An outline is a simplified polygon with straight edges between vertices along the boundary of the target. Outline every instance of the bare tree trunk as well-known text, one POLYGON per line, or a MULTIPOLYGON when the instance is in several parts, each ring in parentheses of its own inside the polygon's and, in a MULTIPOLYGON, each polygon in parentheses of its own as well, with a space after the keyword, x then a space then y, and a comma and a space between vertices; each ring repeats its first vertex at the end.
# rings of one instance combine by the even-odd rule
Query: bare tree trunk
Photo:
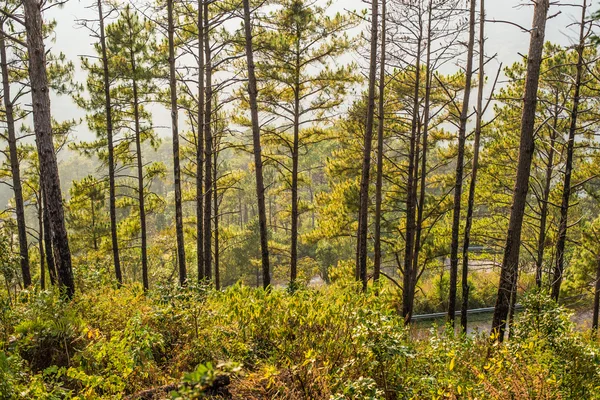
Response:
POLYGON ((298 38, 296 42, 295 77, 294 88, 294 119, 292 153, 291 211, 291 247, 290 252, 291 256, 290 269, 290 287, 294 287, 297 276, 297 261, 298 223, 298 175, 299 141, 300 107, 300 42, 298 38))
POLYGON ((364 141, 362 169, 360 188, 360 206, 358 239, 357 248, 359 249, 358 258, 358 270, 363 292, 367 291, 367 259, 368 247, 367 243, 368 229, 369 183, 373 129, 374 122, 375 100, 375 90, 377 66, 378 15, 378 0, 372 0, 371 13, 371 37, 368 98, 368 102, 364 141))
POLYGON ((409 162, 407 174, 406 205, 406 232, 403 279, 402 306, 402 315, 406 323, 412 319, 413 306, 414 302, 413 274, 412 265, 413 267, 414 248, 416 228, 416 183, 414 179, 414 172, 416 168, 416 161, 417 135, 419 116, 419 94, 421 83, 420 71, 421 69, 421 59, 422 51, 421 47, 422 37, 422 19, 418 21, 419 30, 418 44, 416 56, 413 108, 413 113, 411 125, 411 132, 409 148, 409 162))
POLYGON ((205 180, 204 185, 205 190, 204 225, 204 247, 205 275, 206 279, 211 280, 212 276, 211 263, 212 265, 212 256, 211 245, 212 241, 211 222, 212 175, 212 148, 213 144, 212 131, 212 98, 213 94, 212 87, 212 66, 209 29, 209 2, 204 2, 204 25, 205 55, 206 91, 204 136, 205 140, 205 172, 204 176, 205 180))
POLYGON ((376 188, 376 203, 374 227, 374 266, 373 281, 378 282, 380 277, 382 253, 381 252, 381 219, 383 176, 384 129, 385 117, 384 101, 385 97, 385 68, 386 38, 386 0, 382 0, 381 23, 381 38, 380 61, 379 93, 378 102, 378 114, 377 149, 377 165, 376 188))
POLYGON ((196 213, 197 223, 196 225, 197 239, 196 243, 197 257, 198 281, 203 281, 205 277, 204 268, 204 254, 203 223, 204 212, 203 211, 203 201, 204 197, 203 190, 204 144, 203 136, 204 128, 204 90, 205 92, 204 81, 205 68, 204 61, 204 22, 203 15, 204 5, 203 7, 204 0, 198 0, 198 82, 198 128, 196 158, 196 213))
POLYGON ((108 156, 109 182, 109 201, 110 223, 112 245, 113 259, 116 278, 120 286, 123 283, 119 252, 119 248, 117 231, 116 212, 115 164, 114 157, 113 127, 112 112, 112 103, 111 99, 109 74, 105 32, 104 17, 102 6, 102 0, 98 0, 97 3, 99 17, 100 37, 100 42, 102 54, 103 74, 105 101, 106 125, 108 156))
POLYGON ((483 100, 485 77, 485 29, 485 0, 480 0, 479 46, 478 88, 476 124, 474 137, 471 179, 469 187, 469 192, 464 235, 462 257, 462 294, 461 317, 461 325, 463 333, 467 333, 467 316, 469 296, 468 273, 469 259, 469 255, 468 251, 470 246, 472 222, 473 217, 479 159, 480 143, 483 113, 483 100))
MULTIPOLYGON (((412 256, 412 267, 410 273, 410 277, 411 281, 410 285, 411 295, 414 299, 414 292, 418 278, 419 258, 421 247, 422 232, 424 215, 426 187, 427 168, 428 138, 430 113, 432 72, 431 71, 431 37, 433 33, 432 24, 432 20, 433 0, 429 1, 427 34, 428 34, 426 54, 426 85, 423 123, 421 168, 420 175, 419 198, 417 205, 417 219, 415 229, 414 250, 412 256)), ((412 305, 413 301, 411 299, 411 317, 412 315, 412 305)), ((407 321, 409 323, 410 317, 407 321)))
POLYGON ((253 142, 253 151, 255 160, 255 164, 257 195, 261 249, 261 253, 263 277, 263 286, 266 290, 270 285, 270 274, 267 225, 266 217, 265 196, 265 192, 263 176, 263 169, 262 152, 260 140, 260 131, 257 100, 258 93, 253 53, 251 20, 249 0, 243 0, 244 14, 245 42, 248 71, 248 91, 251 111, 253 142))
MULTIPOLYGON (((146 216, 145 206, 144 179, 143 163, 142 156, 140 123, 138 90, 136 78, 132 80, 134 103, 134 115, 135 133, 136 155, 138 178, 138 200, 141 234, 141 251, 142 273, 142 279, 144 290, 149 290, 148 268, 147 245, 146 216)), ((133 70, 135 75, 136 66, 135 57, 132 52, 130 55, 133 70)))
POLYGON ((41 13, 41 3, 37 0, 23 0, 29 61, 29 73, 31 89, 34 127, 42 177, 42 184, 45 190, 55 254, 57 260, 59 284, 69 299, 73 296, 75 291, 67 229, 65 225, 59 174, 52 134, 52 124, 49 89, 46 68, 46 56, 43 38, 43 23, 41 13))
POLYGON ((536 259, 536 284, 538 288, 542 288, 543 260, 545 250, 547 217, 549 208, 548 204, 551 188, 553 168, 555 150, 554 149, 557 133, 559 111, 558 98, 558 91, 555 100, 556 102, 550 140, 550 147, 548 157, 548 161, 546 167, 545 178, 540 217, 540 230, 538 240, 538 245, 536 259))
POLYGON ((576 69, 575 93, 574 94, 568 140, 567 145, 567 157, 565 167, 562 200, 560 211, 561 216, 559 225, 556 252, 557 257, 554 270, 551 297, 558 302, 564 271, 564 255, 568 226, 568 214, 571 192, 571 182, 573 163, 575 137, 577 132, 577 124, 579 111, 580 95, 584 65, 584 51, 586 43, 586 22, 587 0, 583 0, 582 13, 580 25, 580 31, 579 44, 577 48, 578 59, 576 69))
MULTIPOLYGON (((9 74, 5 38, 3 34, 0 34, 0 61, 3 89, 3 99, 5 108, 6 128, 8 134, 9 156, 11 171, 12 183, 15 199, 16 218, 17 222, 19 247, 19 254, 21 271, 25 288, 32 285, 28 250, 27 233, 23 196, 17 147, 17 141, 15 128, 14 113, 10 90, 9 74)), ((3 31, 3 23, 0 22, 0 31, 3 31)))
POLYGON ((214 266, 215 288, 219 291, 221 286, 220 280, 219 257, 219 212, 218 193, 217 189, 218 167, 218 153, 215 145, 215 151, 213 151, 213 197, 214 219, 214 266))
MULTIPOLYGON (((45 194, 42 187, 40 189, 40 198, 43 204, 42 208, 43 212, 43 236, 45 251, 46 262, 49 274, 51 284, 54 285, 58 282, 58 273, 56 269, 56 265, 54 261, 53 248, 51 233, 51 227, 47 208, 46 203, 45 194)), ((41 182, 41 176, 40 179, 41 182)))
POLYGON ((453 218, 450 263, 450 286, 449 290, 448 319, 453 327, 455 318, 457 286, 459 241, 461 212, 461 204, 463 181, 464 157, 466 134, 466 127, 470 111, 469 110, 470 97, 472 84, 474 44, 475 40, 475 11, 476 0, 471 0, 470 8, 469 37, 467 56, 467 62, 465 76, 465 85, 458 137, 458 148, 454 194, 453 218))
POLYGON ((596 276, 595 285, 594 298, 593 315, 592 328, 595 334, 597 334, 598 330, 599 317, 600 309, 600 255, 596 255, 596 276))
POLYGON ((492 325, 492 334, 497 335, 498 341, 503 341, 510 303, 510 298, 514 282, 517 280, 521 234, 529 184, 530 171, 535 145, 534 132, 540 71, 543 54, 543 49, 547 16, 549 8, 549 0, 539 0, 535 3, 530 45, 527 66, 527 75, 525 83, 524 103, 521 124, 521 135, 516 180, 504 254, 495 310, 492 325))
POLYGON ((38 239, 38 246, 40 261, 40 286, 42 290, 46 290, 46 278, 45 263, 44 259, 45 255, 43 243, 44 228, 43 219, 43 203, 41 199, 41 192, 38 198, 37 210, 38 216, 38 230, 39 234, 38 239))
POLYGON ((180 285, 184 285, 187 280, 187 275, 183 226, 182 198, 179 147, 178 110, 177 83, 175 65, 174 23, 173 6, 174 0, 167 0, 168 18, 169 65, 169 80, 171 107, 171 113, 173 144, 173 157, 174 175, 175 197, 175 217, 178 258, 179 274, 179 281, 180 285))

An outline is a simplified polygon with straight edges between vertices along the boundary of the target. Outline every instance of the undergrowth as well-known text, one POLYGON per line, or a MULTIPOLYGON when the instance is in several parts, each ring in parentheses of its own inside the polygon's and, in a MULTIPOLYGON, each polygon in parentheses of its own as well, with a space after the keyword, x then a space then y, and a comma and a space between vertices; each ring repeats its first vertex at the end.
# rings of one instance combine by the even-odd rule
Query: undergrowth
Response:
POLYGON ((4 399, 116 399, 147 389, 172 384, 179 388, 167 396, 174 399, 203 398, 216 376, 229 375, 228 396, 242 399, 600 399, 600 345, 588 333, 575 331, 566 311, 542 295, 528 295, 522 300, 526 310, 520 314, 511 338, 503 344, 491 343, 486 336, 462 336, 449 329, 431 329, 426 337, 415 338, 397 313, 395 294, 384 290, 378 296, 358 294, 355 287, 333 286, 316 290, 309 289, 265 291, 238 285, 221 292, 191 284, 184 288, 163 287, 146 294, 137 286, 89 290, 67 303, 54 292, 21 292, 16 299, 2 299, 0 322, 0 397, 4 399))

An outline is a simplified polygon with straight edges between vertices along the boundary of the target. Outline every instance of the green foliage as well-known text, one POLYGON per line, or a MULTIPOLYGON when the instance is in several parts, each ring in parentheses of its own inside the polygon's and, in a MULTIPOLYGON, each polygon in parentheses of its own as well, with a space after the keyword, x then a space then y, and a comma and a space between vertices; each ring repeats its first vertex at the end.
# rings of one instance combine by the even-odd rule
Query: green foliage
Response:
POLYGON ((188 287, 160 287, 145 295, 139 286, 100 289, 78 294, 72 303, 64 303, 54 293, 27 294, 10 307, 12 313, 22 316, 21 322, 11 317, 2 321, 12 338, 0 352, 0 389, 6 398, 66 398, 118 398, 144 389, 168 386, 177 388, 170 396, 175 399, 211 398, 220 384, 235 398, 329 399, 450 398, 506 399, 511 398, 532 398, 595 399, 600 385, 600 348, 598 342, 575 330, 566 312, 547 299, 547 294, 530 294, 523 298, 524 311, 520 313, 511 339, 505 344, 490 345, 488 337, 456 335, 450 330, 407 328, 397 312, 394 293, 383 287, 378 296, 359 294, 356 285, 339 283, 319 290, 298 287, 294 292, 274 289, 268 292, 238 284, 221 292, 191 283, 188 287), (39 361, 47 355, 52 362, 43 364, 39 361))

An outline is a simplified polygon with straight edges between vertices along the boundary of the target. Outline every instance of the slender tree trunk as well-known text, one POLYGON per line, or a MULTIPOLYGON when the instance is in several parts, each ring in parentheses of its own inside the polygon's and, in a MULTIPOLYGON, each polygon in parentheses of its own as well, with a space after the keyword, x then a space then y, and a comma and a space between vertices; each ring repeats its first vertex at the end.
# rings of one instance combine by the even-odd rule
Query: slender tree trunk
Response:
POLYGON ((46 278, 44 257, 45 257, 44 251, 43 240, 44 231, 43 222, 43 203, 40 196, 38 199, 37 209, 38 217, 38 229, 39 233, 38 242, 38 246, 40 261, 40 285, 42 290, 46 290, 46 278))
POLYGON ((508 327, 509 331, 508 335, 509 339, 513 336, 514 332, 513 328, 514 316, 515 311, 517 294, 518 286, 518 273, 513 281, 513 285, 511 291, 510 304, 509 308, 508 323, 508 327))
POLYGON ((212 239, 211 224, 212 216, 211 218, 212 178, 212 148, 213 144, 212 131, 212 98, 213 94, 212 85, 212 58, 210 45, 209 24, 209 11, 208 2, 204 2, 204 23, 205 27, 204 31, 205 49, 206 84, 205 121, 204 129, 205 145, 205 183, 204 181, 205 193, 204 222, 204 242, 205 276, 208 280, 212 280, 212 272, 211 268, 212 260, 212 254, 211 245, 212 239))
POLYGON ((204 57, 204 22, 203 15, 204 5, 203 7, 204 0, 198 0, 198 82, 198 131, 197 138, 196 167, 196 214, 197 222, 196 226, 197 236, 196 246, 197 252, 197 258, 198 280, 201 281, 205 279, 204 266, 204 236, 203 220, 204 216, 203 207, 203 200, 204 196, 203 191, 204 145, 204 110, 205 106, 204 101, 204 76, 205 72, 204 57))
POLYGON ((479 160, 480 142, 482 128, 483 108, 483 101, 485 78, 485 10, 485 0, 480 0, 479 44, 478 89, 476 123, 474 138, 472 168, 468 199, 462 254, 462 278, 461 276, 462 288, 461 323, 462 331, 467 333, 467 316, 469 296, 468 271, 469 263, 469 250, 471 239, 471 232, 473 216, 479 160))
MULTIPOLYGON (((417 219, 415 229, 414 251, 412 255, 411 284, 410 283, 411 294, 414 299, 414 292, 418 278, 419 258, 421 247, 422 232, 424 215, 426 187, 427 167, 428 141, 429 123, 430 116, 431 90, 432 73, 431 70, 431 36, 433 32, 432 27, 432 18, 433 0, 430 0, 428 14, 428 29, 427 27, 428 36, 426 54, 426 86, 423 123, 421 167, 419 198, 417 205, 417 219)), ((412 313, 412 301, 411 299, 411 315, 412 313)))
POLYGON ((538 288, 542 288, 543 261, 545 249, 546 235, 546 228, 548 212, 549 209, 548 204, 551 188, 555 149, 554 148, 557 134, 558 118, 560 112, 558 102, 558 91, 555 99, 556 103, 550 139, 550 147, 548 157, 548 162, 546 166, 544 188, 542 199, 540 218, 540 229, 538 241, 538 245, 536 259, 536 284, 538 288))
POLYGON ((594 297, 593 315, 592 328, 594 333, 597 334, 598 330, 599 317, 600 309, 600 255, 597 255, 596 264, 596 275, 594 297))
POLYGON ((90 198, 91 214, 91 220, 92 242, 93 250, 98 251, 98 242, 97 233, 96 212, 95 207, 94 200, 91 196, 90 198))
POLYGON ((413 276, 413 265, 414 249, 416 229, 416 183, 414 179, 414 175, 416 167, 417 138, 417 134, 419 122, 419 95, 421 84, 421 59, 422 51, 421 46, 422 38, 422 21, 419 16, 418 26, 420 30, 418 40, 415 69, 414 96, 413 100, 410 143, 409 146, 409 161, 407 174, 406 193, 406 224, 404 266, 403 277, 402 306, 402 315, 406 323, 411 321, 413 310, 414 299, 413 276))
POLYGON ((571 192, 571 183, 573 163, 575 138, 577 131, 577 124, 579 111, 580 93, 582 83, 584 64, 584 53, 586 37, 585 27, 586 23, 587 0, 583 0, 582 13, 580 27, 580 41, 577 49, 578 59, 576 69, 576 75, 575 88, 567 146, 567 155, 563 187, 562 201, 560 211, 561 218, 560 219, 556 249, 557 258, 554 270, 551 297, 558 302, 564 271, 564 256, 568 225, 568 215, 571 192))
POLYGON ((381 251, 381 232, 383 173, 384 132, 385 114, 384 104, 385 94, 385 74, 386 32, 386 0, 382 0, 381 23, 380 69, 379 86, 378 109, 377 154, 376 198, 376 203, 374 227, 374 269, 373 278, 374 282, 378 282, 380 277, 382 256, 381 251))
MULTIPOLYGON (((138 175, 138 200, 141 234, 141 251, 142 273, 142 279, 144 290, 149 290, 148 268, 147 245, 146 216, 145 205, 144 180, 143 161, 142 156, 140 118, 139 111, 139 101, 137 81, 134 77, 132 84, 133 88, 135 136, 137 169, 138 175)), ((136 74, 136 66, 135 57, 133 53, 130 54, 133 73, 136 74)))
POLYGON ((174 175, 175 197, 175 217, 178 258, 179 274, 179 281, 180 285, 184 285, 187 280, 187 274, 185 252, 185 245, 183 227, 181 176, 179 150, 178 108, 177 85, 176 72, 175 65, 174 20, 173 0, 167 0, 168 18, 169 65, 169 81, 171 108, 171 113, 173 144, 173 159, 174 175))
POLYGON ((112 105, 109 75, 108 61, 105 32, 104 17, 102 6, 102 0, 98 0, 97 4, 99 16, 100 34, 100 41, 102 53, 103 74, 105 102, 106 124, 108 155, 109 183, 109 200, 110 224, 112 245, 113 259, 116 278, 119 284, 122 285, 122 274, 120 262, 116 215, 116 196, 115 173, 114 147, 113 134, 112 105))
POLYGON ((291 256, 290 265, 290 287, 294 287, 297 276, 297 259, 298 223, 298 173, 300 114, 300 42, 299 33, 297 29, 295 69, 294 96, 294 112, 292 154, 291 211, 291 247, 290 252, 291 256))
MULTIPOLYGON (((8 135, 9 155, 11 171, 12 183, 15 199, 15 204, 18 234, 20 266, 25 288, 32 284, 31 278, 27 237, 27 230, 25 216, 25 212, 20 174, 20 169, 18 155, 13 106, 11 98, 8 65, 5 39, 4 35, 0 34, 0 61, 3 89, 3 99, 5 108, 6 128, 8 135)), ((0 31, 3 31, 3 25, 0 21, 0 31)))
POLYGON ((43 213, 43 236, 45 251, 46 262, 49 274, 51 284, 54 285, 58 282, 58 272, 54 261, 53 248, 51 233, 51 228, 49 216, 46 203, 45 194, 42 187, 40 190, 40 196, 43 206, 42 205, 43 213))
POLYGON ((525 85, 524 101, 521 124, 521 134, 516 181, 514 191, 508 230, 495 309, 492 325, 492 334, 497 335, 498 341, 503 341, 510 303, 510 298, 514 282, 517 280, 518 272, 519 255, 522 227, 529 185, 530 170, 535 146, 534 135, 535 119, 540 71, 543 54, 543 49, 547 16, 549 8, 549 0, 538 0, 535 4, 527 68, 527 74, 525 85))
POLYGON ((34 127, 36 135, 36 141, 42 174, 42 182, 46 195, 54 247, 57 260, 59 285, 63 288, 67 297, 72 298, 75 291, 67 229, 65 225, 59 174, 52 134, 52 124, 49 89, 46 68, 46 56, 43 38, 43 23, 41 13, 41 3, 37 0, 23 0, 29 61, 29 73, 31 88, 34 127))
POLYGON ((261 249, 261 253, 263 277, 263 286, 266 290, 270 285, 270 274, 267 225, 266 217, 265 196, 265 191, 263 177, 263 169, 262 152, 260 140, 260 131, 257 100, 258 93, 253 53, 251 20, 249 0, 243 0, 244 14, 245 42, 248 71, 248 90, 251 112, 253 143, 253 151, 255 160, 255 164, 257 195, 261 249))
POLYGON ((213 197, 214 219, 214 268, 215 286, 217 290, 220 290, 221 284, 220 280, 219 257, 219 214, 218 193, 217 189, 218 167, 218 153, 215 146, 213 153, 213 197))
POLYGON ((465 85, 458 137, 458 144, 454 196, 452 234, 450 262, 450 285, 449 292, 448 313, 447 317, 453 328, 455 319, 457 286, 459 241, 461 212, 461 204, 463 181, 464 157, 466 134, 466 127, 470 111, 469 107, 472 82, 473 68, 473 59, 475 36, 475 6, 476 0, 471 0, 470 8, 469 37, 465 78, 465 85))
POLYGON ((360 206, 358 240, 357 246, 359 250, 358 261, 358 268, 363 292, 367 291, 367 259, 368 247, 367 243, 368 229, 369 183, 370 179, 371 157, 372 141, 374 120, 375 104, 375 91, 377 67, 378 14, 378 0, 372 0, 371 13, 371 39, 368 96, 368 103, 365 130, 362 169, 360 187, 360 206))

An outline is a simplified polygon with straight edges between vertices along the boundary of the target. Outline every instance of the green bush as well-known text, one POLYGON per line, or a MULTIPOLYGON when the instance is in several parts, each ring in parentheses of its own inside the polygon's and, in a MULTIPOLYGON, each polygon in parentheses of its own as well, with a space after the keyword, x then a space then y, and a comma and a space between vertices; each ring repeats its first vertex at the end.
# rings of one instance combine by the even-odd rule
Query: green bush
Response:
POLYGON ((568 313, 549 300, 547 294, 530 294, 523 298, 524 311, 519 314, 510 339, 504 344, 490 344, 488 337, 455 335, 453 329, 434 329, 414 335, 414 327, 405 327, 397 311, 398 292, 384 285, 378 295, 361 293, 354 282, 338 280, 334 285, 315 290, 299 286, 292 291, 255 289, 239 284, 222 291, 216 291, 202 285, 160 287, 146 294, 138 286, 97 289, 79 294, 68 304, 51 292, 23 294, 17 303, 7 304, 3 319, 3 331, 9 334, 0 351, 0 398, 44 398, 115 399, 147 388, 180 387, 173 394, 174 398, 189 399, 207 397, 216 376, 227 375, 232 380, 227 389, 233 398, 330 399, 394 399, 445 398, 488 399, 598 398, 600 383, 599 345, 583 333, 578 333, 569 320, 568 313))

